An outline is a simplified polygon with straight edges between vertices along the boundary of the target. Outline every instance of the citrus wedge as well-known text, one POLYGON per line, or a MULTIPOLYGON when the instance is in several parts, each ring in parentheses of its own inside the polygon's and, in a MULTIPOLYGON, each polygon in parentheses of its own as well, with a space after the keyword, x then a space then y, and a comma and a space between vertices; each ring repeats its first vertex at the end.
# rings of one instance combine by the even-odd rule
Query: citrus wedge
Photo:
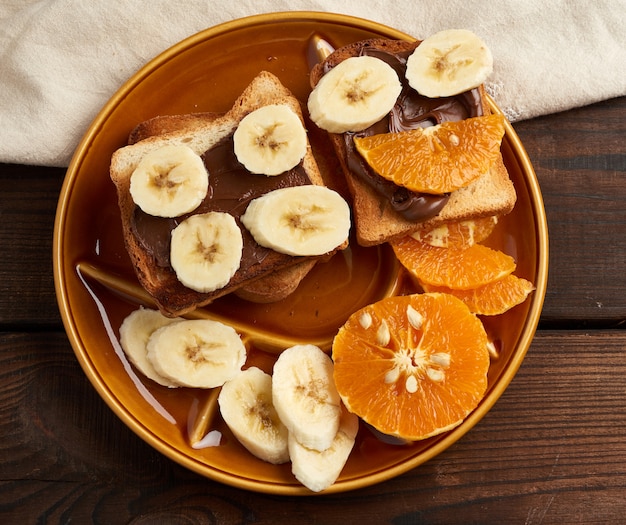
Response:
POLYGON ((534 289, 534 285, 528 280, 510 274, 501 279, 473 289, 465 290, 456 290, 445 287, 432 286, 425 284, 421 285, 426 292, 434 292, 447 293, 455 296, 465 303, 472 312, 478 315, 485 315, 490 316, 502 314, 515 306, 524 302, 528 296, 534 289))
POLYGON ((418 230, 410 235, 415 239, 437 247, 467 247, 484 241, 493 231, 498 221, 497 215, 448 223, 433 227, 418 230))
POLYGON ((419 282, 427 285, 442 286, 458 290, 465 290, 475 288, 500 279, 513 272, 517 265, 512 257, 500 251, 478 244, 467 247, 453 247, 449 248, 435 247, 408 236, 390 243, 399 261, 410 273, 419 282))
POLYGON ((354 138, 355 147, 373 170, 384 178, 413 191, 434 194, 445 194, 466 186, 488 171, 500 154, 500 147, 504 132, 504 117, 498 113, 485 116, 476 117, 454 122, 444 122, 434 126, 395 133, 387 133, 354 138))

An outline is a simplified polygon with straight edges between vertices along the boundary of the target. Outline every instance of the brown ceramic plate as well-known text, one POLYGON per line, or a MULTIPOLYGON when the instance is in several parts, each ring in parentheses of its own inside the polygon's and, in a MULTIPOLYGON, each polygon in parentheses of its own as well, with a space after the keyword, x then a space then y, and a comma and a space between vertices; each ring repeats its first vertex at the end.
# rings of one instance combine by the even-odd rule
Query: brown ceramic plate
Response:
MULTIPOLYGON (((123 242, 115 191, 107 173, 112 152, 124 144, 134 125, 155 115, 226 110, 259 70, 270 70, 304 102, 309 92, 308 75, 316 40, 321 37, 336 47, 365 38, 378 37, 413 40, 409 35, 369 21, 333 14, 292 12, 256 16, 213 27, 179 43, 143 67, 113 97, 95 119, 78 148, 68 170, 59 201, 54 234, 54 274, 58 301, 66 330, 80 364, 97 391, 116 414, 148 444, 184 466, 211 479, 245 489, 276 494, 310 494, 291 474, 290 465, 274 466, 254 458, 236 442, 215 411, 215 392, 188 389, 165 389, 145 379, 128 364, 118 343, 118 330, 123 318, 147 300, 139 290, 123 242), (196 449, 191 446, 213 429, 222 433, 221 445, 196 449)), ((516 274, 534 282, 537 289, 526 302, 499 317, 485 320, 487 330, 500 349, 490 368, 488 393, 478 408, 456 429, 438 437, 406 446, 384 444, 362 427, 351 456, 338 481, 326 493, 346 491, 374 484, 408 471, 443 451, 473 427, 499 398, 519 368, 536 329, 546 289, 548 257, 547 225, 539 187, 531 164, 514 130, 507 125, 503 146, 504 159, 519 196, 515 210, 500 222, 489 243, 517 259, 516 274)), ((277 351, 296 342, 312 342, 328 348, 336 330, 355 309, 410 285, 388 248, 359 248, 353 242, 352 247, 326 264, 318 265, 292 297, 273 305, 254 305, 228 296, 196 315, 217 317, 237 327, 249 349, 249 361, 270 371, 277 351)), ((311 133, 313 146, 324 137, 311 133)))

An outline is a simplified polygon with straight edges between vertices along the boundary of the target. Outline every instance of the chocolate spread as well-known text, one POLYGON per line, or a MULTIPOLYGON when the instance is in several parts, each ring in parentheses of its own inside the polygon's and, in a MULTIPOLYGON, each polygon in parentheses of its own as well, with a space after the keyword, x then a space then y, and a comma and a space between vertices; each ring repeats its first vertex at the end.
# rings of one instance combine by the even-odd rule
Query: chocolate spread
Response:
POLYGON ((403 187, 399 186, 375 173, 356 150, 353 140, 354 136, 364 136, 383 133, 405 131, 439 124, 446 121, 456 121, 483 115, 480 91, 477 88, 455 96, 432 99, 422 96, 409 86, 405 76, 407 59, 413 51, 393 53, 365 45, 360 49, 360 55, 372 56, 383 60, 395 70, 402 84, 402 90, 393 109, 385 118, 363 131, 356 133, 345 133, 344 137, 348 166, 353 173, 369 185, 389 202, 394 210, 406 219, 412 221, 423 221, 438 214, 448 201, 449 195, 437 195, 413 192, 403 187))
MULTIPOLYGON (((310 184, 310 181, 301 165, 278 176, 268 176, 249 173, 237 159, 234 153, 232 134, 202 154, 202 158, 208 173, 209 185, 207 195, 199 207, 194 210, 192 214, 206 213, 212 211, 229 212, 239 223, 239 218, 245 211, 250 201, 272 190, 292 186, 310 184)), ((173 218, 166 218, 151 216, 136 206, 132 220, 133 232, 143 247, 153 255, 158 265, 164 267, 170 266, 170 247, 171 231, 191 214, 173 218)), ((243 243, 243 252, 240 268, 244 269, 262 261, 271 250, 258 245, 247 230, 242 227, 243 243)))

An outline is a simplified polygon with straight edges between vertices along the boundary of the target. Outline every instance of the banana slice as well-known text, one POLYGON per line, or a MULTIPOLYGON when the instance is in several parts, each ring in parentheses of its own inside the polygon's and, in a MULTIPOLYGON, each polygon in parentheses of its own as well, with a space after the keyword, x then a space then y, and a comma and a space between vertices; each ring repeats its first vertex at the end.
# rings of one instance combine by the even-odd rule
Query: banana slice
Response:
POLYGON ((358 417, 350 413, 342 406, 339 429, 329 448, 323 451, 312 450, 299 443, 292 434, 289 435, 288 448, 292 464, 292 472, 299 481, 313 492, 320 492, 334 484, 344 467, 353 448, 359 425, 358 417))
POLYGON ((307 148, 307 140, 306 131, 299 116, 286 105, 275 104, 262 107, 250 113, 243 118, 236 129, 233 137, 235 154, 238 160, 251 173, 271 176, 278 175, 287 171, 298 165, 305 155, 307 148))
POLYGON ((250 367, 225 383, 218 397, 218 401, 222 417, 239 442, 255 456, 265 461, 275 464, 280 464, 289 461, 288 441, 288 430, 280 420, 272 402, 272 377, 268 374, 256 367, 250 367))
POLYGON ((471 31, 460 29, 452 29, 438 32, 423 40, 407 60, 406 77, 411 87, 424 96, 432 98, 451 96, 467 91, 480 85, 486 80, 493 70, 493 59, 491 51, 483 41, 471 31))
POLYGON ((167 217, 176 217, 195 210, 207 195, 208 189, 208 175, 202 160, 190 147, 183 145, 166 145, 155 150, 144 156, 131 175, 130 182, 130 191, 133 201, 146 213, 154 216, 167 217))
POLYGON ((240 265, 243 247, 243 240, 242 233, 234 218, 230 214, 223 212, 209 212, 209 213, 193 215, 182 222, 171 233, 170 262, 180 282, 187 287, 202 293, 210 292, 224 287, 236 272, 240 265))
POLYGON ((259 244, 279 252, 296 256, 312 256, 326 254, 342 244, 348 237, 351 223, 349 206, 338 193, 324 186, 306 185, 278 189, 270 192, 250 202, 246 211, 241 217, 241 221, 259 244))
POLYGON ((150 337, 147 344, 148 356, 158 374, 182 386, 201 388, 212 388, 219 387, 239 373, 246 360, 246 350, 240 337, 233 328, 222 323, 210 320, 185 320, 169 324, 155 331, 150 337))
POLYGON ((360 131, 380 120, 392 109, 401 91, 402 87, 395 70, 385 62, 377 58, 365 56, 347 58, 324 75, 310 94, 307 103, 311 119, 319 127, 331 133, 339 133, 360 131))
POLYGON ((156 330, 162 327, 181 320, 180 318, 170 318, 166 317, 156 310, 145 308, 139 308, 131 313, 125 318, 120 327, 120 343, 126 355, 132 364, 144 375, 158 384, 172 388, 180 385, 161 375, 157 372, 151 362, 147 357, 147 344, 150 337, 156 330))
POLYGON ((340 399, 333 380, 333 364, 329 356, 316 346, 310 345, 296 345, 283 351, 274 364, 272 394, 274 406, 281 420, 299 443, 310 449, 322 451, 330 447, 337 433, 340 421, 340 399))

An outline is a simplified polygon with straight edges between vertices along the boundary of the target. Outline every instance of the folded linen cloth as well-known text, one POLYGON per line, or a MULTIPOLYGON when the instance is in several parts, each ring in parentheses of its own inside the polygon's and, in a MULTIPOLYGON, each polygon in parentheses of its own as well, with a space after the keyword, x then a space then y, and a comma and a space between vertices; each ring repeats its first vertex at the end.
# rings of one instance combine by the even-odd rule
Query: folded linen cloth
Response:
POLYGON ((336 12, 369 19, 398 29, 421 39, 441 29, 470 28, 484 39, 494 54, 494 71, 486 87, 512 122, 563 110, 626 94, 626 0, 596 0, 589 2, 570 0, 428 0, 399 2, 387 0, 273 0, 261 3, 254 0, 223 1, 219 0, 113 0, 105 2, 90 2, 78 0, 0 0, 0 162, 60 166, 67 166, 78 143, 99 110, 123 83, 145 63, 175 43, 205 28, 240 17, 276 11, 302 10, 336 12))

